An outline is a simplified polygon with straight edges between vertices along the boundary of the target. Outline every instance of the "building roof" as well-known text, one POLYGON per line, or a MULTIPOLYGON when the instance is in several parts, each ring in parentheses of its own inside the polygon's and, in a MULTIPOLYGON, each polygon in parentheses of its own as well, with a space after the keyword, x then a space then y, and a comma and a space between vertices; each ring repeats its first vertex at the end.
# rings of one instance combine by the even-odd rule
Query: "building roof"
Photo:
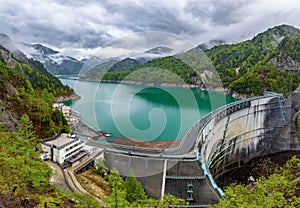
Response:
POLYGON ((57 148, 64 148, 62 147, 69 145, 67 144, 71 144, 79 140, 77 139, 76 139, 68 137, 68 134, 64 133, 62 134, 56 138, 56 139, 45 142, 45 144, 49 146, 53 146, 57 148))
POLYGON ((66 162, 72 163, 72 164, 77 161, 83 158, 88 155, 86 152, 82 151, 78 153, 77 154, 70 157, 66 159, 66 162))

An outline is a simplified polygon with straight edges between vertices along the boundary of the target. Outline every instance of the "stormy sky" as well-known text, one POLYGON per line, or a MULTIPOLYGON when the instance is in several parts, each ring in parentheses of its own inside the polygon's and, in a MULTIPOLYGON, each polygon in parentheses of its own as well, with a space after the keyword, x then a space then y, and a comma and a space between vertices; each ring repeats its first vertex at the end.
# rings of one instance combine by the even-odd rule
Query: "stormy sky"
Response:
MULTIPOLYGON (((51 47, 71 53, 76 50, 77 54, 92 53, 98 48, 121 39, 128 39, 120 42, 131 42, 130 47, 137 46, 136 41, 140 36, 135 34, 152 34, 150 40, 139 41, 142 46, 156 41, 153 34, 158 33, 157 39, 164 39, 162 34, 166 35, 165 41, 174 42, 179 39, 190 42, 196 45, 214 39, 221 39, 231 43, 250 38, 270 27, 281 24, 287 24, 300 27, 300 1, 296 0, 174 0, 87 0, 83 1, 63 0, 0 0, 0 32, 9 35, 13 40, 34 43, 41 43, 51 47)), ((157 44, 164 44, 157 41, 157 44)))

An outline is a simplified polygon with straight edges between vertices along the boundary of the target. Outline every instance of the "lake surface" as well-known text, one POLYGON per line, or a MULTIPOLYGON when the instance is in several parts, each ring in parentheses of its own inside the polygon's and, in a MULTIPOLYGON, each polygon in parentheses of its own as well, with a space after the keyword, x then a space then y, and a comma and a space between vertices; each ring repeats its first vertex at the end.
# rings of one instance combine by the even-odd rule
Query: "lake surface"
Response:
POLYGON ((214 109, 235 101, 233 97, 225 95, 221 92, 217 92, 202 90, 198 88, 166 87, 154 87, 138 85, 121 84, 113 83, 103 83, 73 80, 68 77, 60 78, 60 80, 74 89, 82 98, 78 100, 65 102, 65 104, 71 106, 82 114, 82 120, 96 130, 104 130, 113 133, 113 137, 117 137, 122 136, 128 138, 134 138, 148 141, 155 140, 168 140, 181 139, 194 123, 214 109))

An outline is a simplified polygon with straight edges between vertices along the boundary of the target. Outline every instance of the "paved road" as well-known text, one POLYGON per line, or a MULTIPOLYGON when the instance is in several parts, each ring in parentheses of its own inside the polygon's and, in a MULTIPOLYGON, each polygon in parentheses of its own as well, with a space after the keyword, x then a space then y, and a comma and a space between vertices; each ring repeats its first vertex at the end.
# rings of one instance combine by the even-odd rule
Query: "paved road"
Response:
POLYGON ((55 175, 52 176, 50 180, 50 183, 54 184, 59 188, 65 191, 70 190, 68 185, 67 184, 65 180, 64 175, 61 169, 57 164, 50 161, 47 161, 48 166, 55 172, 55 175))

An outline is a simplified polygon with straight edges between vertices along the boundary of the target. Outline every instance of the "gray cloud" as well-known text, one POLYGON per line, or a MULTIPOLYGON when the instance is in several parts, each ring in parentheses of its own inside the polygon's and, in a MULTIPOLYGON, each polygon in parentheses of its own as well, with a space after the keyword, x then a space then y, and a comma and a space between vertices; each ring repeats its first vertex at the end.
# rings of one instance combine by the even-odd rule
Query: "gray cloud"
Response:
POLYGON ((88 49, 100 47, 108 43, 125 35, 139 32, 158 31, 178 35, 195 43, 200 43, 214 39, 223 39, 230 42, 235 42, 248 38, 272 26, 284 23, 293 25, 299 28, 300 2, 297 0, 256 0, 252 1, 246 0, 183 0, 179 1, 159 0, 107 0, 109 1, 99 0, 76 1, 68 0, 29 0, 21 2, 18 0, 0 0, 0 32, 8 34, 15 40, 29 42, 40 42, 58 48, 84 48, 88 49))

